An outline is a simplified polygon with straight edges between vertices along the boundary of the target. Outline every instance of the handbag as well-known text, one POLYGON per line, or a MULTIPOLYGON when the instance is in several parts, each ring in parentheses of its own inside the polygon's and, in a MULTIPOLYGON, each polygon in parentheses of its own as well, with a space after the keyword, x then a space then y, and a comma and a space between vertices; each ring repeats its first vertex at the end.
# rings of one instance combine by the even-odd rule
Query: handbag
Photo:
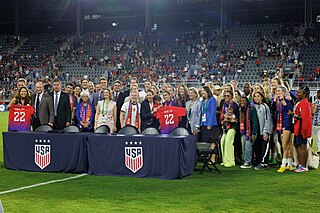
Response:
POLYGON ((308 153, 308 157, 307 164, 308 168, 314 169, 318 169, 319 163, 319 157, 314 151, 312 147, 311 138, 309 138, 308 141, 307 147, 308 153))

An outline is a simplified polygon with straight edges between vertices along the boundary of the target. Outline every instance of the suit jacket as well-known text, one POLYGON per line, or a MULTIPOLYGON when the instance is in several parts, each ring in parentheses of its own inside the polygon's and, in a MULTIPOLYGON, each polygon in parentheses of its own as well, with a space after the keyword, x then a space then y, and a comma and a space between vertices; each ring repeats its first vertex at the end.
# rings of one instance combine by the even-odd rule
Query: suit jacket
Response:
POLYGON ((190 124, 191 130, 191 131, 195 131, 197 127, 200 128, 200 122, 201 106, 201 102, 198 100, 194 101, 191 111, 191 113, 189 113, 190 106, 191 102, 191 100, 190 100, 186 102, 187 116, 188 123, 190 124))
MULTIPOLYGON (((66 128, 66 122, 71 122, 71 111, 70 104, 69 95, 61 91, 61 94, 59 100, 57 111, 57 116, 55 116, 54 128, 57 129, 63 129, 65 126, 66 128)), ((54 92, 52 92, 51 95, 53 103, 54 103, 54 92)))
MULTIPOLYGON (((206 112, 205 117, 206 115, 206 119, 203 123, 202 119, 203 113, 201 109, 201 114, 200 119, 201 126, 208 126, 213 127, 211 126, 216 126, 218 125, 216 115, 216 102, 215 98, 211 97, 206 103, 206 112)), ((201 108, 202 110, 204 103, 204 101, 202 101, 201 104, 201 108)))
MULTIPOLYGON (((118 97, 116 101, 117 113, 117 117, 116 124, 117 130, 120 130, 121 128, 120 120, 120 116, 121 108, 124 102, 125 98, 125 96, 123 92, 120 92, 118 95, 118 97)), ((111 93, 114 94, 114 92, 111 93)))
MULTIPOLYGON (((45 93, 44 92, 40 102, 38 111, 39 115, 40 124, 42 125, 50 123, 54 123, 54 111, 52 98, 47 94, 45 93)), ((31 97, 32 104, 35 108, 36 102, 36 95, 38 94, 32 94, 31 97)))
POLYGON ((142 131, 148 127, 153 126, 151 125, 153 120, 153 116, 151 112, 152 112, 152 109, 150 109, 150 105, 148 101, 146 100, 144 100, 141 104, 141 110, 140 114, 141 116, 141 128, 140 126, 141 131, 142 131))
MULTIPOLYGON (((93 93, 92 96, 93 94, 93 98, 92 103, 90 99, 90 102, 91 103, 95 108, 98 102, 98 94, 97 93, 93 93)), ((89 93, 89 99, 91 97, 91 93, 90 95, 89 93)))

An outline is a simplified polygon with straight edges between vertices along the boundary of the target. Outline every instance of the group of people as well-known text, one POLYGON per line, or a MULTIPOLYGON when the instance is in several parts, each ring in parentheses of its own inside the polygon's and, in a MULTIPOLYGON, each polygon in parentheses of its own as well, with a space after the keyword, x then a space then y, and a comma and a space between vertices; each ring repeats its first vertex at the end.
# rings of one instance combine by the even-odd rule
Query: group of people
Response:
POLYGON ((312 135, 312 129, 315 136, 318 152, 320 151, 320 91, 318 91, 316 100, 313 104, 309 102, 310 91, 308 87, 301 87, 296 91, 292 91, 287 83, 277 76, 271 80, 265 78, 263 84, 250 85, 249 83, 243 83, 243 89, 238 88, 238 84, 236 80, 221 86, 208 82, 199 87, 188 87, 182 84, 175 87, 167 83, 161 84, 161 89, 151 80, 145 80, 143 90, 139 90, 139 83, 137 78, 131 77, 129 90, 123 90, 121 81, 116 80, 108 89, 106 78, 101 77, 96 85, 85 78, 81 80, 81 85, 66 84, 63 92, 61 83, 59 79, 54 79, 52 83, 52 91, 47 93, 44 89, 45 85, 40 81, 35 84, 33 93, 27 89, 25 79, 19 79, 17 85, 18 89, 15 96, 7 107, 9 109, 15 106, 31 106, 34 110, 31 126, 33 130, 44 124, 50 124, 54 129, 61 130, 70 125, 77 125, 81 131, 92 132, 102 125, 108 125, 113 134, 128 125, 135 126, 140 133, 150 126, 159 129, 162 134, 168 134, 176 127, 185 127, 192 134, 198 136, 198 141, 212 143, 211 147, 215 148, 212 138, 217 128, 221 128, 223 132, 220 143, 222 165, 226 167, 232 167, 239 163, 243 169, 255 167, 256 171, 266 169, 270 163, 274 163, 276 155, 281 149, 282 157, 281 165, 277 172, 282 173, 288 170, 293 170, 297 172, 308 172, 307 163, 308 154, 307 144, 312 135))

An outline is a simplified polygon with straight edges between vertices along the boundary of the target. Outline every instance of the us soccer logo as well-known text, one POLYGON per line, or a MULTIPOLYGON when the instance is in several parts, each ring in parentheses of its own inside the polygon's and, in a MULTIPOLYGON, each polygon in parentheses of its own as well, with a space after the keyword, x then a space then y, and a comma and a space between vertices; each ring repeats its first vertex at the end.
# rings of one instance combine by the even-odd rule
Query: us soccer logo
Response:
MULTIPOLYGON (((143 150, 141 146, 128 146, 130 147, 125 147, 125 163, 126 167, 134 173, 135 173, 140 170, 143 166, 143 150)), ((141 142, 125 142, 126 145, 140 145, 143 143, 141 142)))
POLYGON ((37 140, 36 138, 35 142, 39 143, 43 143, 41 144, 35 144, 35 160, 34 158, 35 163, 40 169, 44 169, 45 168, 49 165, 51 161, 50 148, 50 144, 46 144, 51 142, 49 141, 51 140, 37 140))

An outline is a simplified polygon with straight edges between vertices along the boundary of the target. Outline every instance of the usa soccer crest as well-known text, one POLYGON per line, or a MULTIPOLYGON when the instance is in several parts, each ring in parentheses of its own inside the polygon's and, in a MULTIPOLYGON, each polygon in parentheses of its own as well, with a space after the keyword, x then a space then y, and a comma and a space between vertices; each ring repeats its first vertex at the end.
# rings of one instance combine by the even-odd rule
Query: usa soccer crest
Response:
POLYGON ((37 140, 36 138, 35 142, 38 143, 42 143, 40 144, 35 144, 35 149, 34 154, 35 152, 35 158, 34 160, 36 165, 41 169, 43 169, 47 167, 51 162, 51 151, 50 140, 37 140))
MULTIPOLYGON (((143 166, 143 150, 141 146, 129 146, 125 147, 125 163, 126 167, 134 173, 135 173, 140 170, 143 166)), ((143 143, 141 142, 125 142, 126 145, 140 145, 143 143)))

